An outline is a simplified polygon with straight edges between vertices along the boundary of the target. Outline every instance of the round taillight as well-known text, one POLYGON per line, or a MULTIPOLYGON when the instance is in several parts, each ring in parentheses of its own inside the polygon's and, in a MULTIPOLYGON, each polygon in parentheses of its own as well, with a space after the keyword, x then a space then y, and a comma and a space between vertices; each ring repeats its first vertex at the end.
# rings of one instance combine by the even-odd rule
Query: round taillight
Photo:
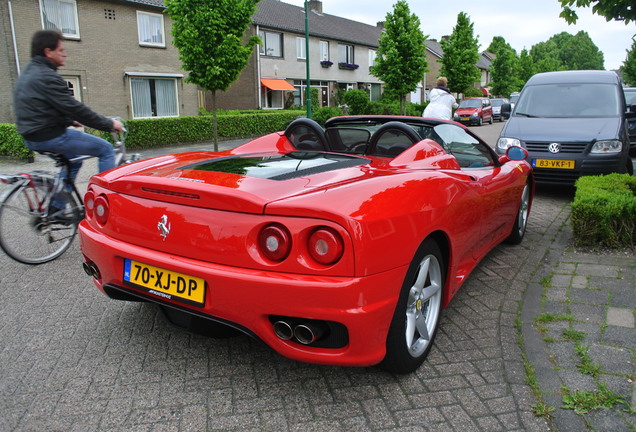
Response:
POLYGON ((278 262, 284 260, 290 253, 292 244, 290 232, 283 226, 278 224, 272 224, 263 228, 259 235, 259 246, 263 254, 270 260, 278 262))
POLYGON ((311 257, 320 264, 329 265, 336 263, 342 257, 344 250, 344 243, 341 236, 333 229, 326 227, 321 227, 314 231, 309 238, 309 242, 308 246, 311 257))
POLYGON ((106 225, 109 215, 109 204, 107 199, 104 195, 100 195, 94 200, 94 204, 93 213, 95 218, 100 225, 106 225))
POLYGON ((84 205, 86 217, 91 218, 93 217, 93 214, 95 202, 95 196, 94 191, 90 190, 85 194, 84 199, 84 205))

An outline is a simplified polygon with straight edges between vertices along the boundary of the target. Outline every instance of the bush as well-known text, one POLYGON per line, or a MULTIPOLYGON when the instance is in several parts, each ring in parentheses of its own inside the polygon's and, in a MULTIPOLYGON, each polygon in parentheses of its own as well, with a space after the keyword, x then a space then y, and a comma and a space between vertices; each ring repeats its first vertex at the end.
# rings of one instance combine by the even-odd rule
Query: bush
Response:
MULTIPOLYGON (((127 148, 136 149, 157 147, 180 143, 213 140, 213 117, 209 115, 198 116, 152 119, 135 119, 126 121, 126 126, 128 130, 128 135, 126 141, 127 148)), ((280 110, 282 111, 270 111, 265 115, 263 110, 258 113, 223 115, 217 115, 218 139, 257 136, 277 131, 284 130, 291 121, 305 114, 303 111, 280 110)))
POLYGON ((344 103, 349 107, 349 115, 357 115, 366 114, 368 109, 369 101, 369 94, 362 90, 357 90, 353 89, 348 91, 344 94, 342 98, 344 103))
POLYGON ((572 205, 571 222, 575 241, 578 246, 629 247, 633 248, 636 244, 636 178, 627 174, 611 174, 604 176, 585 176, 577 180, 575 197, 572 205))
POLYGON ((22 159, 28 159, 33 157, 33 153, 25 146, 23 139, 17 130, 16 126, 13 124, 0 124, 0 156, 7 156, 22 159))
POLYGON ((484 96, 480 89, 473 87, 469 87, 471 88, 466 89, 464 93, 463 92, 464 98, 480 97, 484 96))
POLYGON ((322 107, 317 110, 312 116, 315 121, 324 127, 326 121, 330 118, 344 115, 343 114, 342 109, 334 107, 322 107))

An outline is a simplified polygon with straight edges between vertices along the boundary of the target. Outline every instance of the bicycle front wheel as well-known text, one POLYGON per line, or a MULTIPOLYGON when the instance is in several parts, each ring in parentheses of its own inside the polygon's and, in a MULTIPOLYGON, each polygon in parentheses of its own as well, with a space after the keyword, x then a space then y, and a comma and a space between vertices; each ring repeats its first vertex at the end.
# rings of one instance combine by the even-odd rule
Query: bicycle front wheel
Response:
MULTIPOLYGON (((10 257, 19 262, 32 265, 45 263, 58 257, 69 248, 77 232, 78 222, 67 222, 63 223, 53 220, 47 216, 46 209, 53 186, 52 182, 41 179, 33 179, 33 184, 19 184, 6 191, 0 199, 0 248, 10 257)), ((68 202, 68 212, 74 216, 73 221, 79 220, 79 209, 75 198, 65 190, 57 193, 68 202)))

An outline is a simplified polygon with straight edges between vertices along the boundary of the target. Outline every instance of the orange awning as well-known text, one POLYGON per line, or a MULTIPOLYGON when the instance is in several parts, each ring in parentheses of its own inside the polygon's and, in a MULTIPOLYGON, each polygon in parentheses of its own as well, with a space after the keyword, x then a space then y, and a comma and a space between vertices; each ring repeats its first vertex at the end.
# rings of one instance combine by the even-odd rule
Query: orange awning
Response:
POLYGON ((297 90, 290 84, 286 81, 282 79, 261 79, 261 84, 266 87, 272 90, 291 91, 297 90))

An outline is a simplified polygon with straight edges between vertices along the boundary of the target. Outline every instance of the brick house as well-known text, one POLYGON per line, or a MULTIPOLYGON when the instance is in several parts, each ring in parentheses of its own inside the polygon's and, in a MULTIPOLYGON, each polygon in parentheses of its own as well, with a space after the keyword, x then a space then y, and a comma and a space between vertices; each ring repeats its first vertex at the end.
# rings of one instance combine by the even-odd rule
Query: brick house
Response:
MULTIPOLYGON (((6 103, 0 105, 0 122, 13 122, 12 90, 20 71, 30 61, 30 38, 35 31, 45 28, 60 28, 66 36, 65 46, 69 56, 64 67, 58 70, 67 80, 75 96, 101 114, 121 116, 125 119, 196 115, 200 106, 211 109, 209 98, 194 85, 186 84, 176 48, 172 45, 171 20, 166 15, 163 0, 0 0, 0 57, 9 60, 0 64, 0 96, 6 103)), ((247 67, 227 92, 217 92, 218 107, 225 109, 280 109, 292 105, 304 105, 306 82, 306 61, 310 62, 310 85, 320 90, 320 106, 336 106, 338 90, 363 89, 368 91, 372 100, 378 100, 382 91, 382 82, 370 74, 369 69, 375 59, 379 39, 383 28, 381 24, 374 26, 323 13, 321 0, 309 0, 309 56, 305 51, 305 7, 294 6, 279 0, 260 0, 247 35, 260 35, 264 44, 256 47, 247 67)), ((427 41, 427 58, 430 71, 425 75, 421 90, 411 95, 413 99, 424 100, 423 90, 432 88, 439 71, 441 52, 437 41, 427 41)))
POLYGON ((374 26, 323 13, 322 1, 308 1, 309 43, 309 56, 306 52, 305 41, 305 14, 304 7, 295 6, 278 0, 261 0, 253 17, 253 24, 248 31, 250 35, 259 35, 264 44, 257 48, 247 67, 227 92, 217 94, 217 100, 220 107, 231 109, 280 109, 292 105, 304 105, 305 91, 307 82, 306 61, 310 61, 310 86, 319 89, 320 106, 335 106, 338 90, 359 89, 369 90, 372 101, 379 99, 383 82, 370 74, 369 69, 375 58, 380 36, 383 29, 381 25, 374 26))
POLYGON ((13 122, 12 90, 20 71, 30 61, 30 39, 35 31, 45 28, 59 28, 65 36, 65 47, 69 55, 65 66, 58 71, 66 78, 74 95, 96 111, 106 115, 120 116, 125 119, 164 116, 196 115, 198 111, 198 87, 183 83, 184 76, 176 49, 171 42, 171 22, 163 13, 165 7, 162 0, 123 0, 117 1, 87 0, 4 0, 0 2, 1 28, 0 56, 9 60, 0 64, 0 97, 6 102, 0 106, 0 122, 13 122))

